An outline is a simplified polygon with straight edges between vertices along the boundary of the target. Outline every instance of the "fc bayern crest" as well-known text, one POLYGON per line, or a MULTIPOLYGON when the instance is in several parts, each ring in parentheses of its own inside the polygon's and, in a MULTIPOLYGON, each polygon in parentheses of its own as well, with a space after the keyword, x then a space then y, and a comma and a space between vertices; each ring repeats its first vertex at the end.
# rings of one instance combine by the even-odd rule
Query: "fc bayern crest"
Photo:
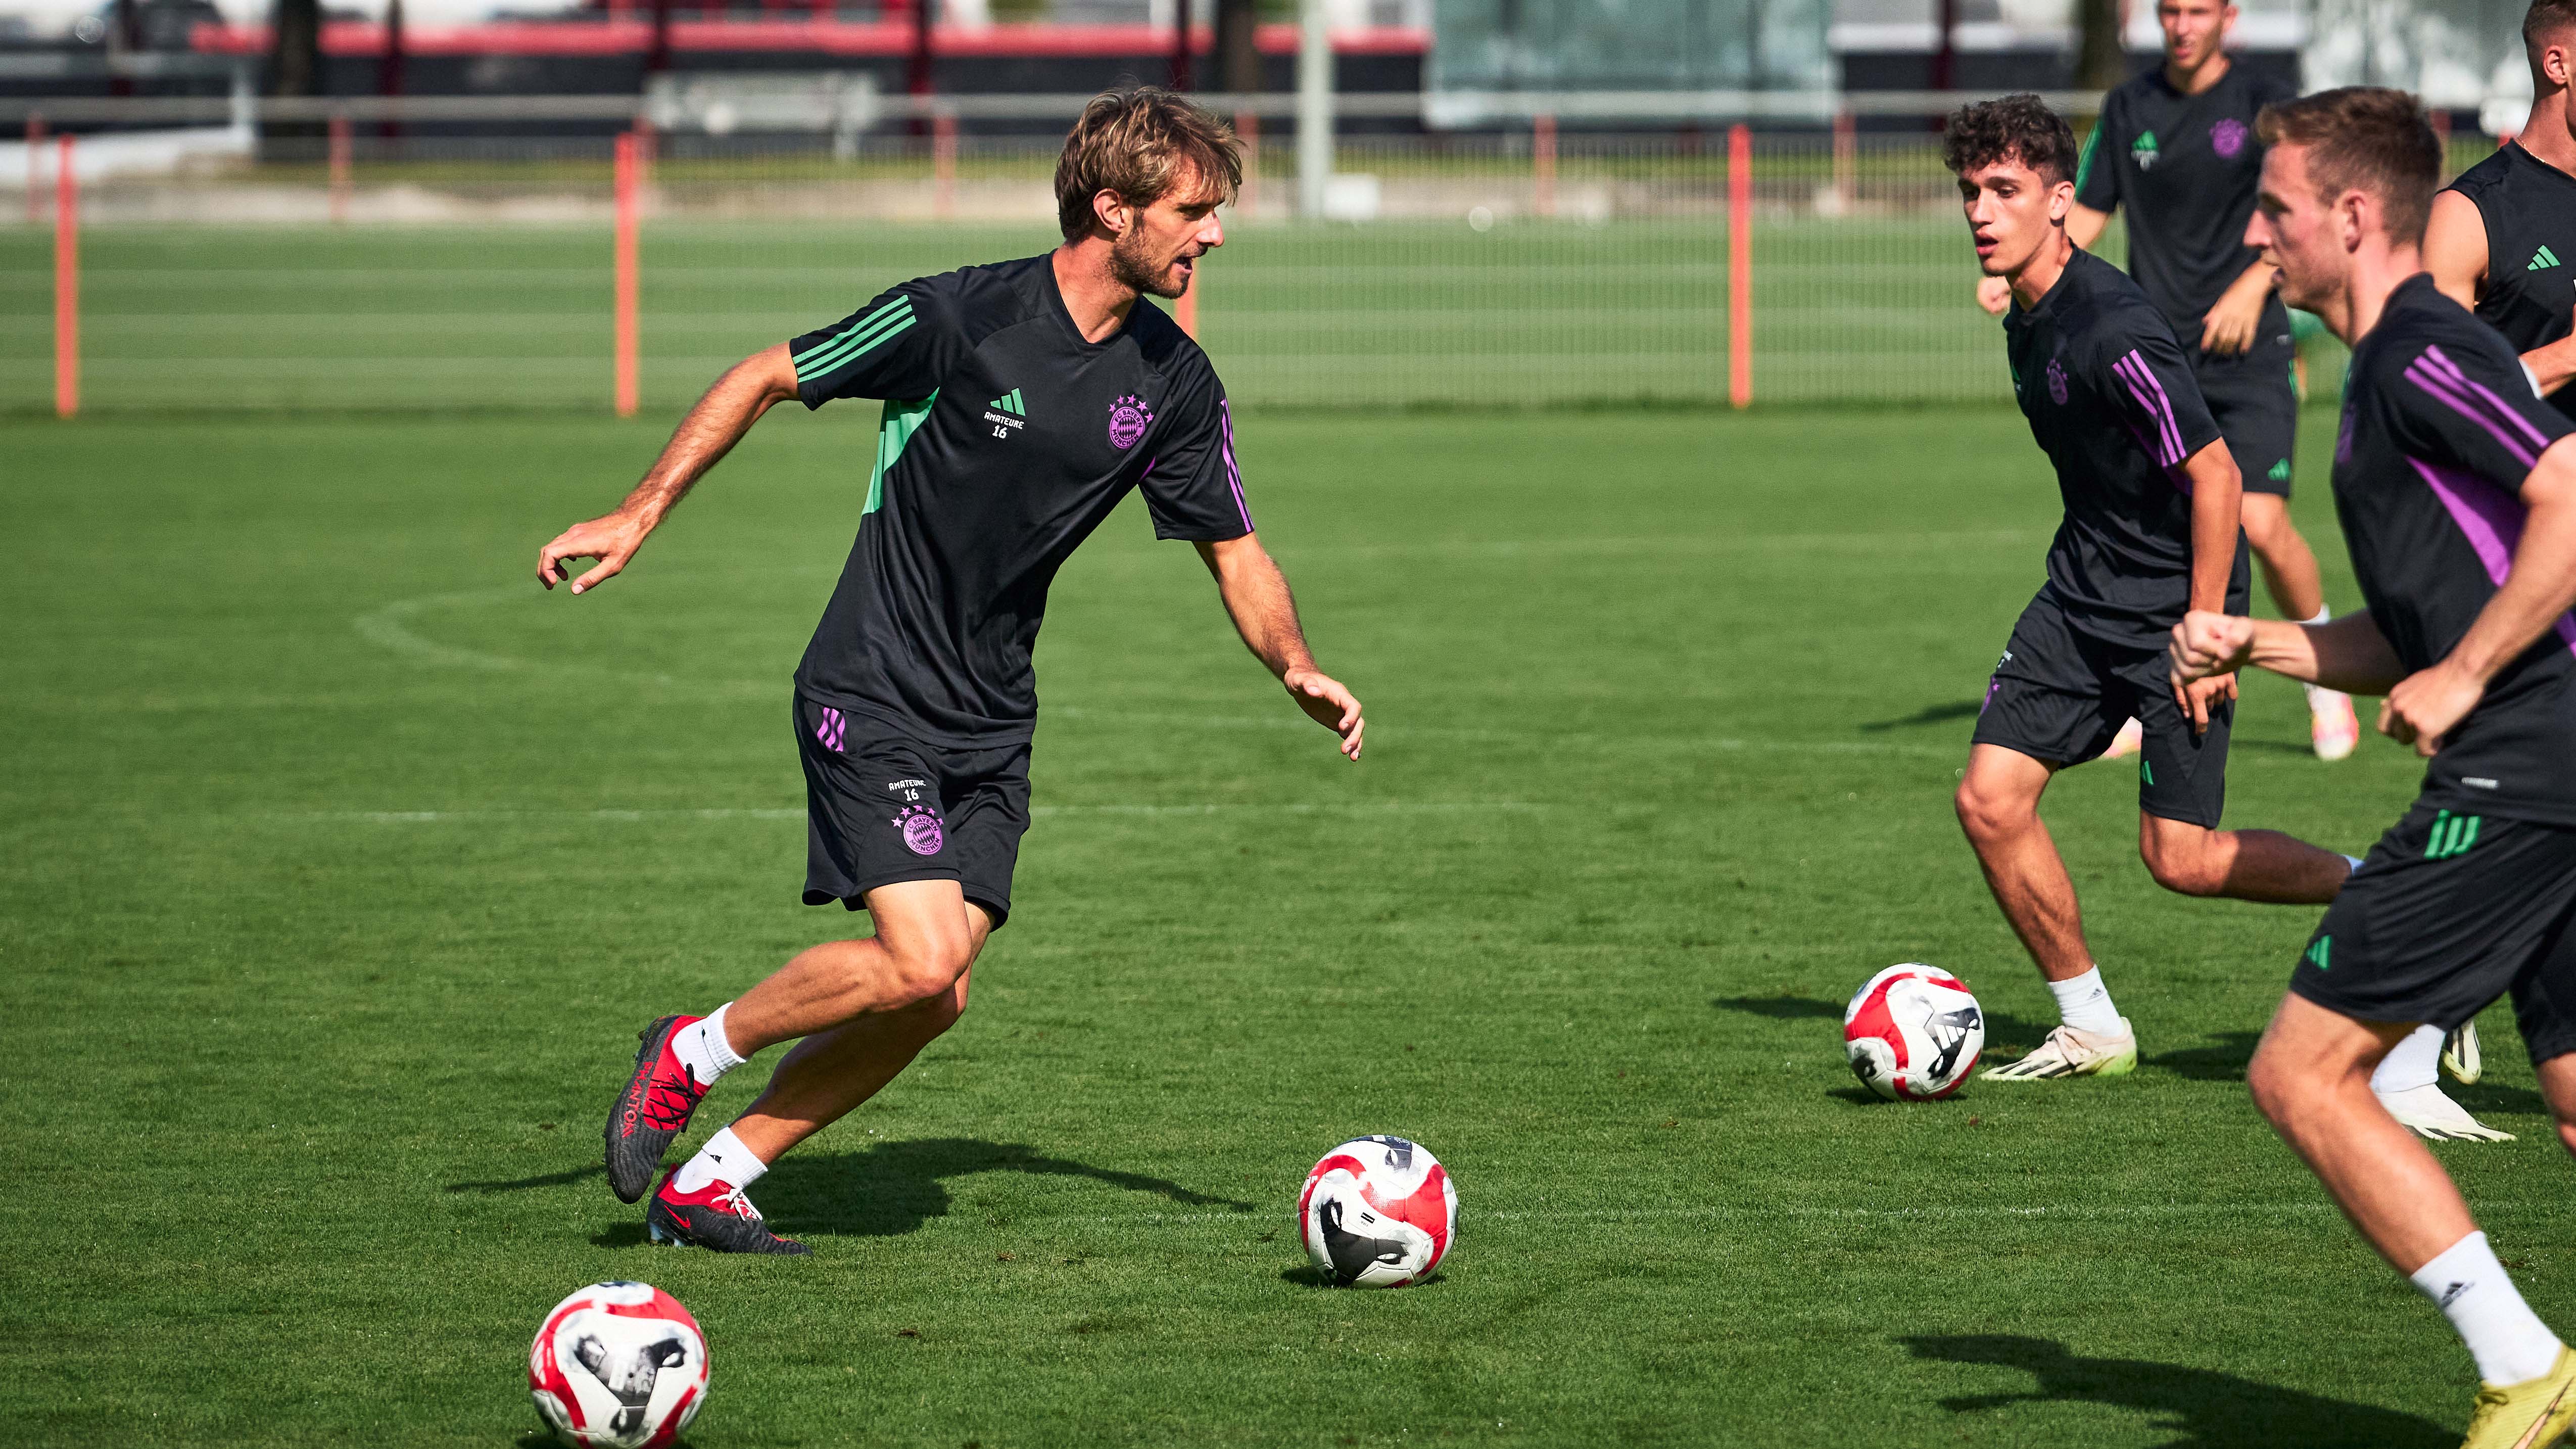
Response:
POLYGON ((2211 145, 2216 154, 2223 159, 2235 159, 2245 147, 2249 132, 2244 122, 2233 116, 2216 121, 2211 132, 2211 145))
POLYGON ((2058 360, 2053 359, 2049 362, 2046 372, 2049 393, 2053 402, 2062 407, 2068 401, 2068 383, 2067 374, 2058 360))
POLYGON ((913 805, 906 807, 894 820, 908 849, 917 855, 928 856, 938 854, 944 845, 944 828, 938 814, 927 806, 913 805))
POLYGON ((1121 396, 1111 407, 1108 428, 1109 439, 1115 447, 1123 451, 1132 447, 1144 436, 1154 418, 1148 404, 1135 395, 1121 396))

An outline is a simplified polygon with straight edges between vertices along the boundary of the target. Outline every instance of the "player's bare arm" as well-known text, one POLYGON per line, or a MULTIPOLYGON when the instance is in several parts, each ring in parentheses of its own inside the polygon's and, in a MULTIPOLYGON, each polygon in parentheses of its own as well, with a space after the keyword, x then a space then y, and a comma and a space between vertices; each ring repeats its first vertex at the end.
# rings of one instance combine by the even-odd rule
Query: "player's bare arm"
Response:
MULTIPOLYGON (((2192 492, 2192 573, 2189 598, 2191 610, 2223 611, 2233 570, 2240 527, 2242 487, 2240 474, 2224 438, 2204 446, 2182 464, 2192 492)), ((2237 698, 2236 679, 2231 672, 2198 679, 2184 687, 2180 701, 2197 729, 2206 731, 2212 702, 2237 698)))
POLYGON ((569 572, 565 561, 589 557, 599 561, 572 583, 571 592, 579 596, 620 573, 660 521, 701 478, 718 463, 772 405, 796 396, 797 381, 786 344, 780 344, 753 355, 729 370, 692 406, 651 468, 614 512, 570 527, 541 548, 537 580, 549 590, 569 572))
POLYGON ((2259 260, 2242 272, 2205 316, 2200 345, 2204 351, 2232 356, 2246 352, 2256 339, 2263 311, 2272 293, 2277 269, 2259 260))
POLYGON ((2458 304, 2473 311, 2484 291, 2489 260, 2485 223, 2474 201, 2457 191, 2443 191, 2434 196, 2422 248, 2423 260, 2437 287, 2458 304))
POLYGON ((2177 696, 2191 682, 2253 666, 2304 683, 2318 684, 2352 694, 2384 694, 2407 673, 2393 648, 2370 614, 2360 611, 2317 626, 2286 620, 2264 620, 2209 611, 2192 611, 2176 626, 2168 653, 2177 696))
POLYGON ((2561 439, 2544 452, 2521 490, 2528 518, 2508 576, 2452 652, 2432 667, 2405 678, 2388 691, 2379 719, 2380 731, 2428 758, 2439 751, 2445 735, 2476 706, 2495 674, 2541 638, 2576 602, 2576 439, 2561 439))
POLYGON ((1196 545, 1245 644, 1280 680, 1292 698, 1310 718, 1341 735, 1341 751, 1354 762, 1361 757, 1365 724, 1360 703, 1343 684, 1318 670, 1305 641, 1292 593, 1284 575, 1253 533, 1229 540, 1196 545))

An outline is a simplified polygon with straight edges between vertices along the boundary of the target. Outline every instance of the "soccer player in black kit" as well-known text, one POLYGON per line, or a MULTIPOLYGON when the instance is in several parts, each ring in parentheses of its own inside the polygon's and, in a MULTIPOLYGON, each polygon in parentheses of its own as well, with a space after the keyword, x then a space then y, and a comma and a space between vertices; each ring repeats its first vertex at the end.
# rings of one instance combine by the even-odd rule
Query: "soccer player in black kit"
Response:
POLYGON ((625 1202, 646 1194, 667 1148, 718 1076, 764 1048, 796 1039, 761 1098, 655 1189, 646 1222, 653 1240, 736 1252, 803 1253, 805 1246, 769 1232, 744 1192, 781 1154, 869 1099, 963 1012, 974 958, 1007 916, 1018 844, 1029 823, 1029 759, 1037 711, 1031 655, 1054 572, 1131 489, 1142 491, 1157 537, 1194 542, 1245 642, 1353 761, 1362 754, 1362 706, 1309 655, 1286 582, 1256 538, 1235 453, 1229 403, 1208 358, 1147 296, 1177 297, 1223 234, 1215 209, 1240 185, 1240 163, 1228 128, 1167 92, 1146 88, 1096 97, 1066 140, 1055 181, 1063 246, 1045 255, 913 280, 882 293, 844 320, 747 358, 707 392, 623 507, 545 544, 537 574, 551 588, 574 557, 600 560, 571 587, 583 594, 619 572, 673 505, 776 402, 884 399, 858 538, 795 677, 792 723, 808 786, 806 903, 868 910, 874 935, 812 947, 726 1006, 652 1021, 605 1128, 608 1181, 625 1202))
POLYGON ((2075 144, 2067 124, 2033 95, 2017 95, 1964 108, 1950 116, 1944 143, 1983 271, 2008 281, 2014 306, 2004 325, 2018 403, 2055 470, 2065 513, 2046 560, 2047 581, 2023 612, 1988 686, 1955 806, 1995 898, 2057 997, 2062 1023, 2029 1055, 1983 1074, 1990 1081, 2033 1081, 2131 1072, 2138 1053, 2132 1025, 2118 1014, 2085 939, 2073 885, 2037 808, 2055 771, 2100 756, 2128 718, 2142 721, 2139 849, 2157 882, 2180 893, 2322 904, 2340 887, 2351 861, 2274 831, 2220 831, 2234 678, 2206 679, 2179 702, 2166 688, 2165 638, 2187 608, 2240 611, 2247 586, 2236 467, 2166 320, 2124 273, 2070 243, 2064 223, 2074 199, 2075 144))
POLYGON ((2576 754, 2576 423, 2537 399, 2511 344, 2438 289, 2419 252, 2441 167, 2439 145, 2411 95, 2350 87, 2268 109, 2261 207, 2248 235, 2280 264, 2285 294, 2353 347, 2333 468, 2333 494, 2368 610, 2320 627, 2262 621, 2195 608, 2176 629, 2168 649, 2177 693, 2250 664, 2384 698, 2378 728, 2429 760, 2419 795, 2328 908, 2248 1069, 2255 1102, 2372 1245, 2440 1307, 2472 1352, 2482 1381, 2464 1449, 2544 1449, 2576 1423, 2576 1358, 2524 1302, 2437 1159, 2383 1110, 2367 1083, 2374 1063, 2421 1024, 2456 1025, 2508 992, 2563 1143, 2576 1150, 2576 754))
MULTIPOLYGON (((2288 618, 2321 623, 2328 618, 2316 558, 2288 515, 2298 411, 2291 319, 2273 292, 2273 270, 2242 242, 2261 166, 2253 122, 2262 105, 2294 96, 2294 87, 2231 60, 2223 44, 2238 11, 2224 0, 2159 0, 2164 61, 2108 92, 2097 124, 2086 139, 2066 230, 2077 247, 2091 247, 2116 209, 2128 212, 2128 272, 2166 317, 2189 359, 2202 396, 2230 447, 2242 480, 2242 524, 2274 604, 2288 618)), ((2360 733, 2348 696, 2309 687, 2311 747, 2321 759, 2348 757, 2360 733)), ((1990 311, 2003 311, 2001 292, 1989 278, 1979 292, 1990 311)), ((2126 731, 2109 753, 2122 754, 2136 736, 2126 731)))

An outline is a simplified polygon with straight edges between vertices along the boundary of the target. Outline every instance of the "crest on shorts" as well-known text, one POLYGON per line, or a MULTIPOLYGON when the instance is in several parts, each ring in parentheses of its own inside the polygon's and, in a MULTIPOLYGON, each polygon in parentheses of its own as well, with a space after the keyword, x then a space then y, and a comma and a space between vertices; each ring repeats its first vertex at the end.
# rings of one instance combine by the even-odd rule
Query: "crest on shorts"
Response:
POLYGON ((1144 436, 1154 417, 1149 404, 1132 394, 1118 398, 1111 406, 1108 424, 1108 436, 1114 447, 1123 451, 1130 448, 1144 436))
POLYGON ((2244 122, 2234 117, 2227 117, 2215 122, 2211 132, 2211 145, 2216 154, 2223 159, 2235 159, 2244 148, 2250 132, 2244 122))
POLYGON ((899 830, 907 848, 917 855, 928 856, 938 854, 944 845, 944 826, 937 812, 928 805, 908 805, 891 821, 899 830))
POLYGON ((2067 375, 2059 360, 2053 359, 2048 364, 2046 375, 2050 397, 2055 404, 2062 406, 2068 402, 2068 384, 2067 375))

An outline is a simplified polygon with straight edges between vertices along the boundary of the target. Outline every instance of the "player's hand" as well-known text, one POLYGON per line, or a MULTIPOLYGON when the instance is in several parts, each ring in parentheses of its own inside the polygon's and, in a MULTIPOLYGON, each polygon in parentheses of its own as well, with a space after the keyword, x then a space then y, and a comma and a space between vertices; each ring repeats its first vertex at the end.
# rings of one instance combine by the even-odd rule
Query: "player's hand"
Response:
POLYGON ((1979 305, 1990 315, 2002 315, 2010 305, 2011 295, 2009 282, 2003 277, 1982 277, 1978 283, 1975 294, 1979 305))
POLYGON ((1281 679, 1294 701, 1308 716, 1341 736, 1340 751, 1356 762, 1362 753, 1365 724, 1360 703, 1341 683, 1311 668, 1290 668, 1281 679))
POLYGON ((2241 355, 2254 344, 2269 291, 2268 287, 2234 286, 2224 293, 2206 316, 2200 345, 2204 352, 2225 356, 2241 355))
POLYGON ((620 573, 652 530, 652 524, 621 511, 572 526, 541 548, 537 574, 539 583, 549 590, 570 572, 565 562, 582 558, 597 559, 597 563, 572 583, 571 592, 579 596, 620 573))
POLYGON ((2440 750, 2448 733, 2482 700, 2485 685, 2465 672, 2443 663, 2408 676, 2389 691, 2382 703, 2378 723, 2379 731, 2401 744, 2411 745, 2419 756, 2430 758, 2440 750))
POLYGON ((2179 692, 2179 702, 2192 723, 2195 735, 2205 734, 2214 707, 2221 702, 2231 702, 2238 698, 2238 683, 2236 674, 2227 673, 2201 678, 2183 686, 2179 692))
POLYGON ((2189 708, 2184 691, 2190 684, 2217 675, 2232 673, 2250 661, 2254 628, 2253 619, 2205 610, 2191 610, 2174 626, 2169 644, 2169 677, 2177 703, 2189 708))

